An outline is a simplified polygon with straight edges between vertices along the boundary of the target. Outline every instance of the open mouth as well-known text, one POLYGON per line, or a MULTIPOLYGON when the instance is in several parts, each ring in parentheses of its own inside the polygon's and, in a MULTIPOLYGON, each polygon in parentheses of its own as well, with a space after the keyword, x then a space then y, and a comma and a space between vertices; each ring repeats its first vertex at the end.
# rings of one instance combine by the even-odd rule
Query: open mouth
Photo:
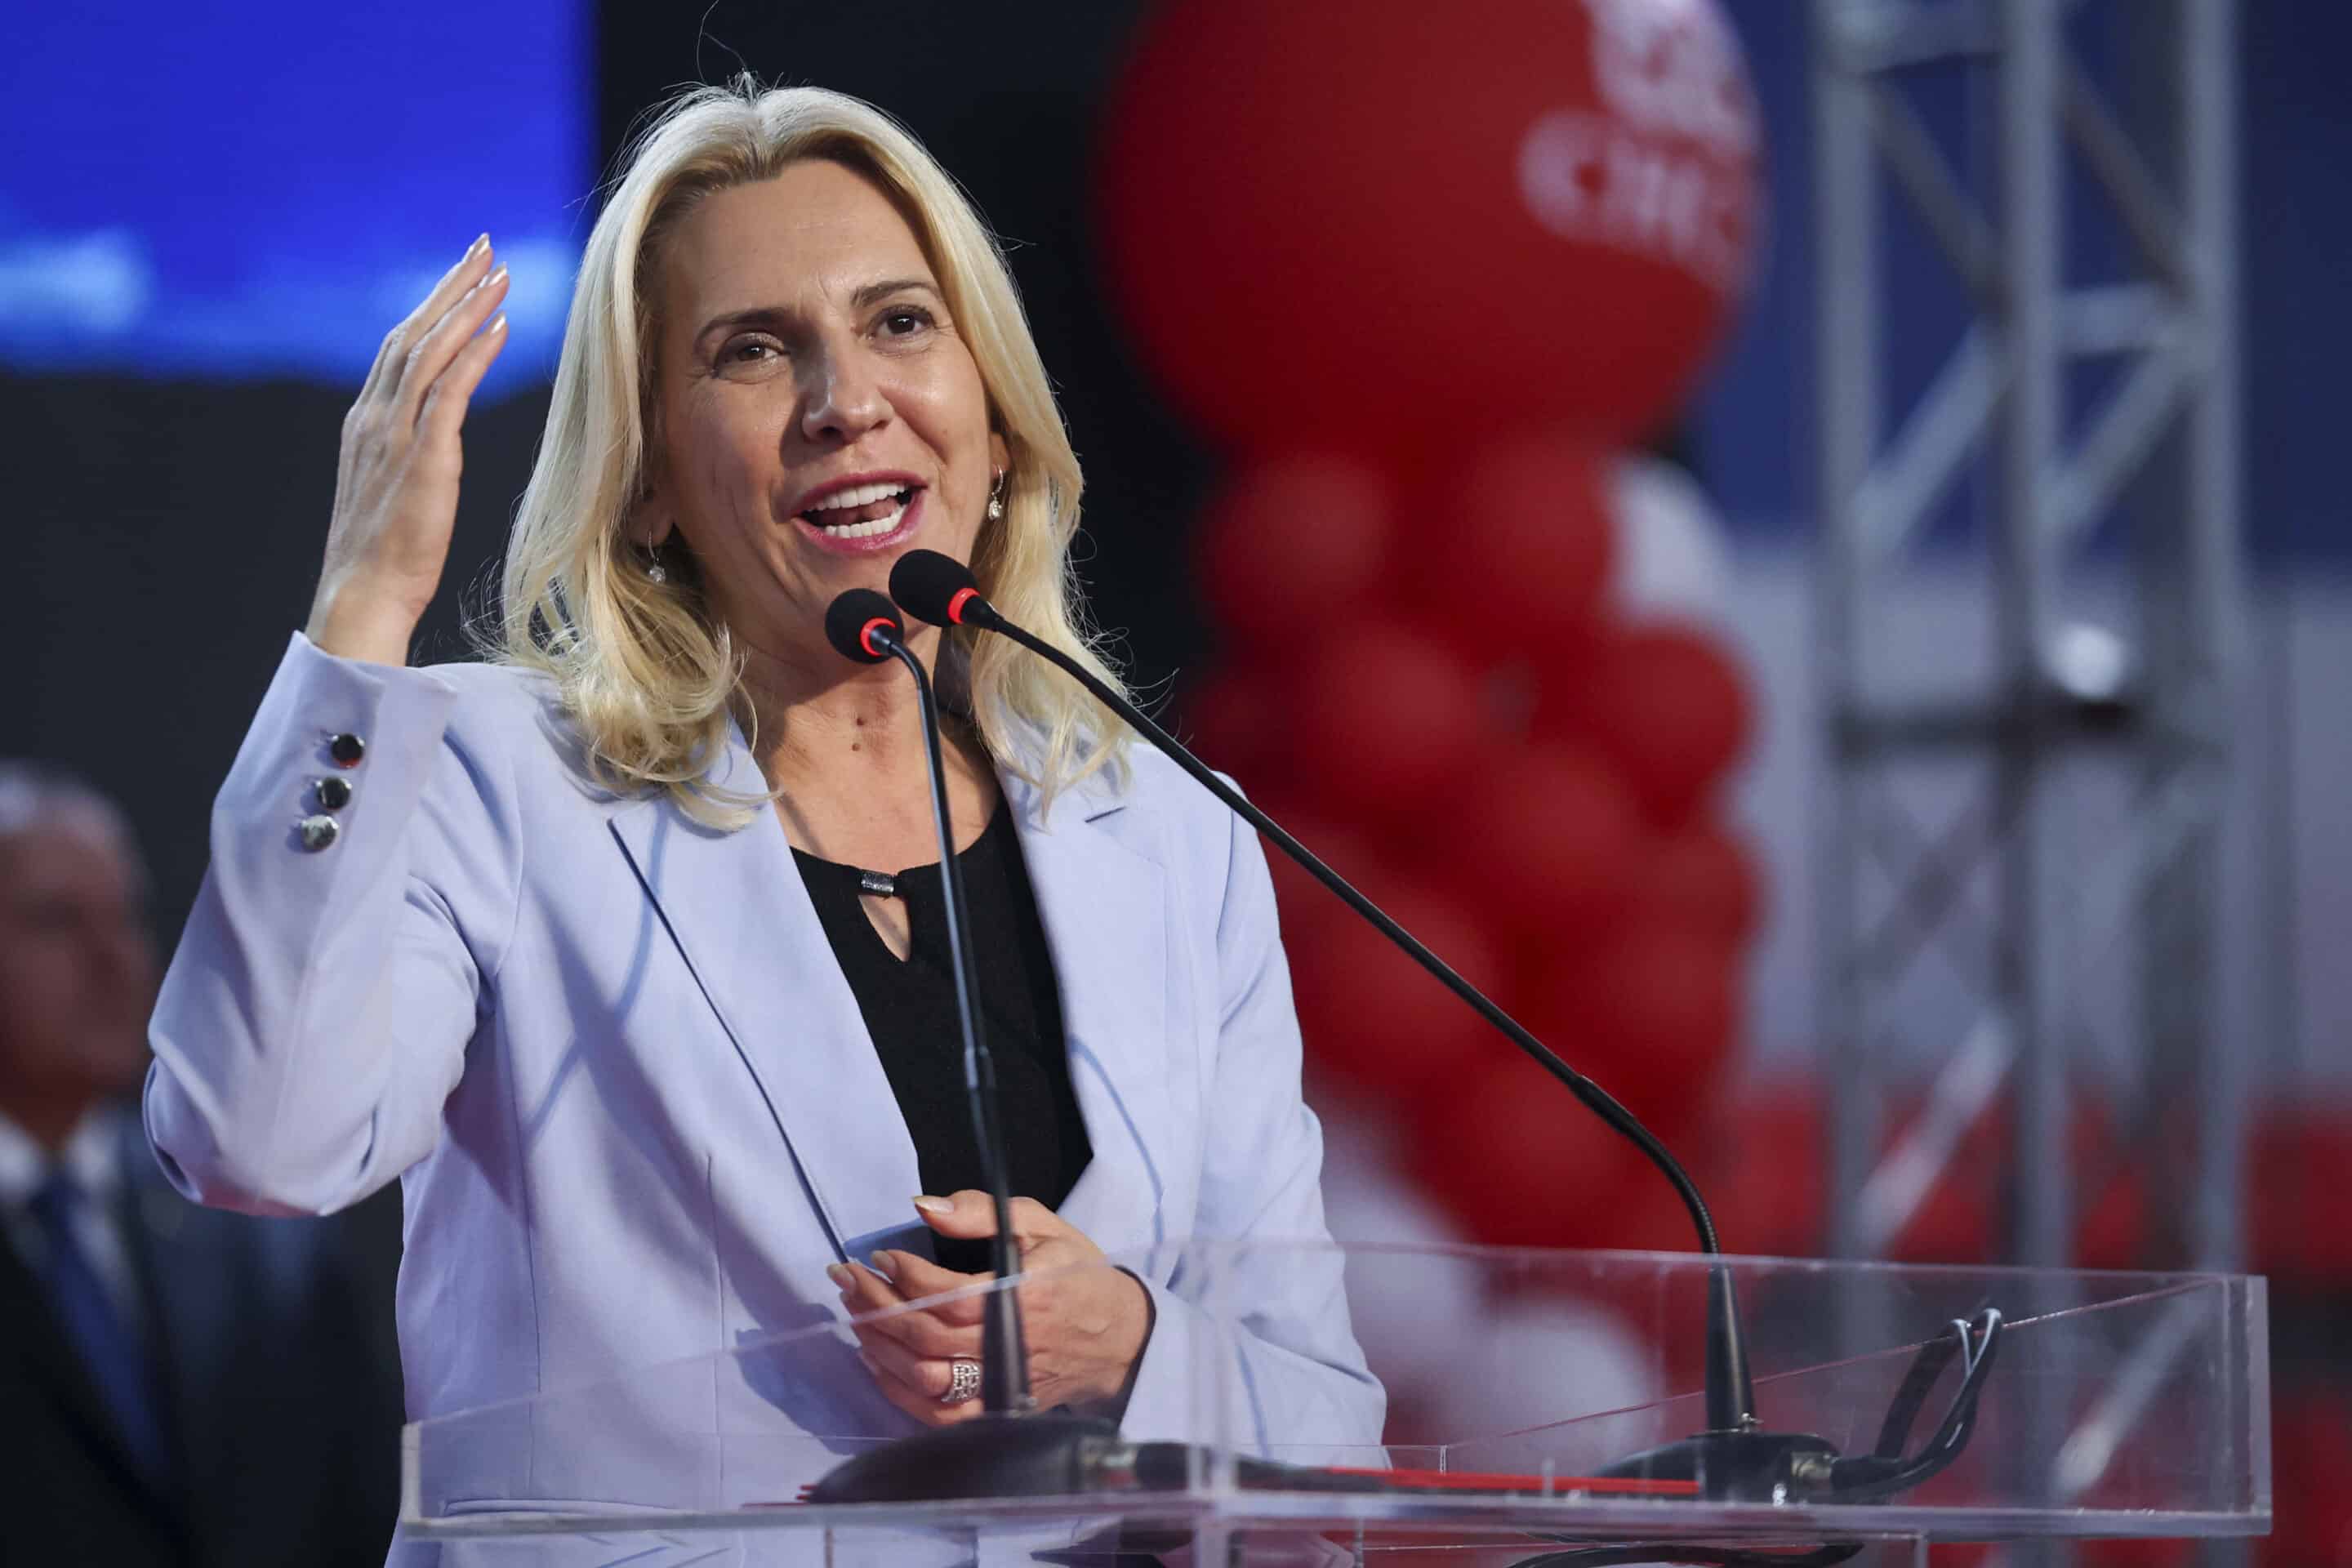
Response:
POLYGON ((916 487, 879 481, 838 491, 824 497, 821 504, 797 513, 799 520, 828 537, 840 540, 856 540, 887 535, 900 524, 916 491, 916 487))

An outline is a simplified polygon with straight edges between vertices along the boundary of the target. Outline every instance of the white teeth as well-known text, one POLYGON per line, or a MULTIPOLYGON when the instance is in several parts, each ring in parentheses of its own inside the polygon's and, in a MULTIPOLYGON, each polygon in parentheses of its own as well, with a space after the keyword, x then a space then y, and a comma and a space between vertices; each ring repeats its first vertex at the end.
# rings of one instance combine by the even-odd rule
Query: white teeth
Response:
POLYGON ((824 510, 856 507, 885 500, 898 494, 907 489, 906 485, 883 482, 876 482, 830 493, 824 498, 820 507, 803 509, 804 512, 824 510))
POLYGON ((904 518, 906 508, 902 505, 885 516, 862 523, 844 525, 820 525, 821 531, 829 537, 839 539, 858 539, 885 534, 894 530, 904 518))

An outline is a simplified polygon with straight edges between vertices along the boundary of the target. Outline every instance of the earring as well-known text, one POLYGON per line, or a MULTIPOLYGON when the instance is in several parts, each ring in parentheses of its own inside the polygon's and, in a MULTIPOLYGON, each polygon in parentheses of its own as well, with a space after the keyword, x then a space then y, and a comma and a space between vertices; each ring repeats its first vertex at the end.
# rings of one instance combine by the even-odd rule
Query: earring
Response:
POLYGON ((657 585, 667 583, 668 574, 657 550, 648 548, 645 570, 647 580, 657 585))
POLYGON ((1007 477, 1006 470, 998 470, 986 510, 986 515, 990 521, 1000 521, 1003 518, 1005 510, 1003 497, 1007 477))

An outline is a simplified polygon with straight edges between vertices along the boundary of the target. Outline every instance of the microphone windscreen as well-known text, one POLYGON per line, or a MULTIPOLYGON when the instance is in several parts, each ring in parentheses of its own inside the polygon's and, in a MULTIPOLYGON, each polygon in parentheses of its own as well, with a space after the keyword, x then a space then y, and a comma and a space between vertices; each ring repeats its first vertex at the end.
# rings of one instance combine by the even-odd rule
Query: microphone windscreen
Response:
POLYGON ((962 624, 966 605, 979 598, 976 578, 966 565, 940 552, 919 549, 906 552, 894 566, 889 578, 890 595, 905 612, 927 623, 940 626, 962 624), (957 599, 968 590, 971 596, 961 605, 957 599))
POLYGON ((861 663, 878 663, 890 655, 868 641, 869 636, 878 622, 894 637, 903 637, 903 624, 889 599, 873 589, 860 588, 845 591, 832 602, 824 619, 828 640, 844 658, 861 663))

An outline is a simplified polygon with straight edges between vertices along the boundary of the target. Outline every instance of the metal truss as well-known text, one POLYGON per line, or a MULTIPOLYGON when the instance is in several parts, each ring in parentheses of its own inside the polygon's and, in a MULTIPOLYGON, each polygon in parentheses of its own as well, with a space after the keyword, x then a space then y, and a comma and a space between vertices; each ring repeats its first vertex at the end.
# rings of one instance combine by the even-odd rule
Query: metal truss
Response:
MULTIPOLYGON (((2013 1118, 2001 1178, 2007 1261, 2054 1268, 2073 1264, 2084 1179, 2070 1150, 2071 1092, 2103 1023, 2108 1063, 2123 1063, 2151 1210, 2170 1221, 2150 1260, 2227 1268, 2242 1262, 2246 1089, 2221 1037, 2219 872, 2241 599, 2235 203, 2235 0, 2111 0, 2110 7, 2068 0, 1812 0, 1820 507, 1817 684, 1829 748, 1816 838, 1822 1034, 1831 1100, 1831 1246, 1842 1257, 1884 1256, 1996 1101, 2013 1118), (1934 691, 1885 689, 1884 604, 1951 516, 1972 497, 1989 668, 1934 691), (1966 325, 1917 398, 1890 409, 1888 363, 1910 326, 1888 307, 1886 191, 1946 265, 1966 325), (1949 153, 1919 95, 1958 79, 1983 103, 1989 179, 1949 153), (2121 639, 2087 633, 2077 617, 2082 579, 2123 579, 2137 625, 2121 639), (2083 279, 2068 222, 2095 200, 2121 240, 2114 276, 2083 279), (1931 952, 1948 961, 1969 996, 1960 1009, 1906 1008, 1905 984, 1931 952), (2104 961, 2126 966, 2120 1019, 2084 1016, 2081 976, 2104 961), (1925 1064, 1924 1108, 1887 1143, 1889 1088, 1925 1064), (2091 822, 2074 805, 2085 773, 2103 776, 2110 806, 2091 822), (1937 773, 1948 821, 1922 824, 1921 771, 1937 773), (1934 1014, 1949 1037, 1906 1040, 1906 1019, 1934 1014), (2093 61, 2077 40, 2097 26, 2116 58, 2093 61)), ((2049 1411, 2078 1471, 2098 1452, 2095 1435, 2049 1411)), ((2161 1384, 2163 1346, 2149 1346, 2149 1365, 2116 1369, 2123 1392, 2161 1384)))

